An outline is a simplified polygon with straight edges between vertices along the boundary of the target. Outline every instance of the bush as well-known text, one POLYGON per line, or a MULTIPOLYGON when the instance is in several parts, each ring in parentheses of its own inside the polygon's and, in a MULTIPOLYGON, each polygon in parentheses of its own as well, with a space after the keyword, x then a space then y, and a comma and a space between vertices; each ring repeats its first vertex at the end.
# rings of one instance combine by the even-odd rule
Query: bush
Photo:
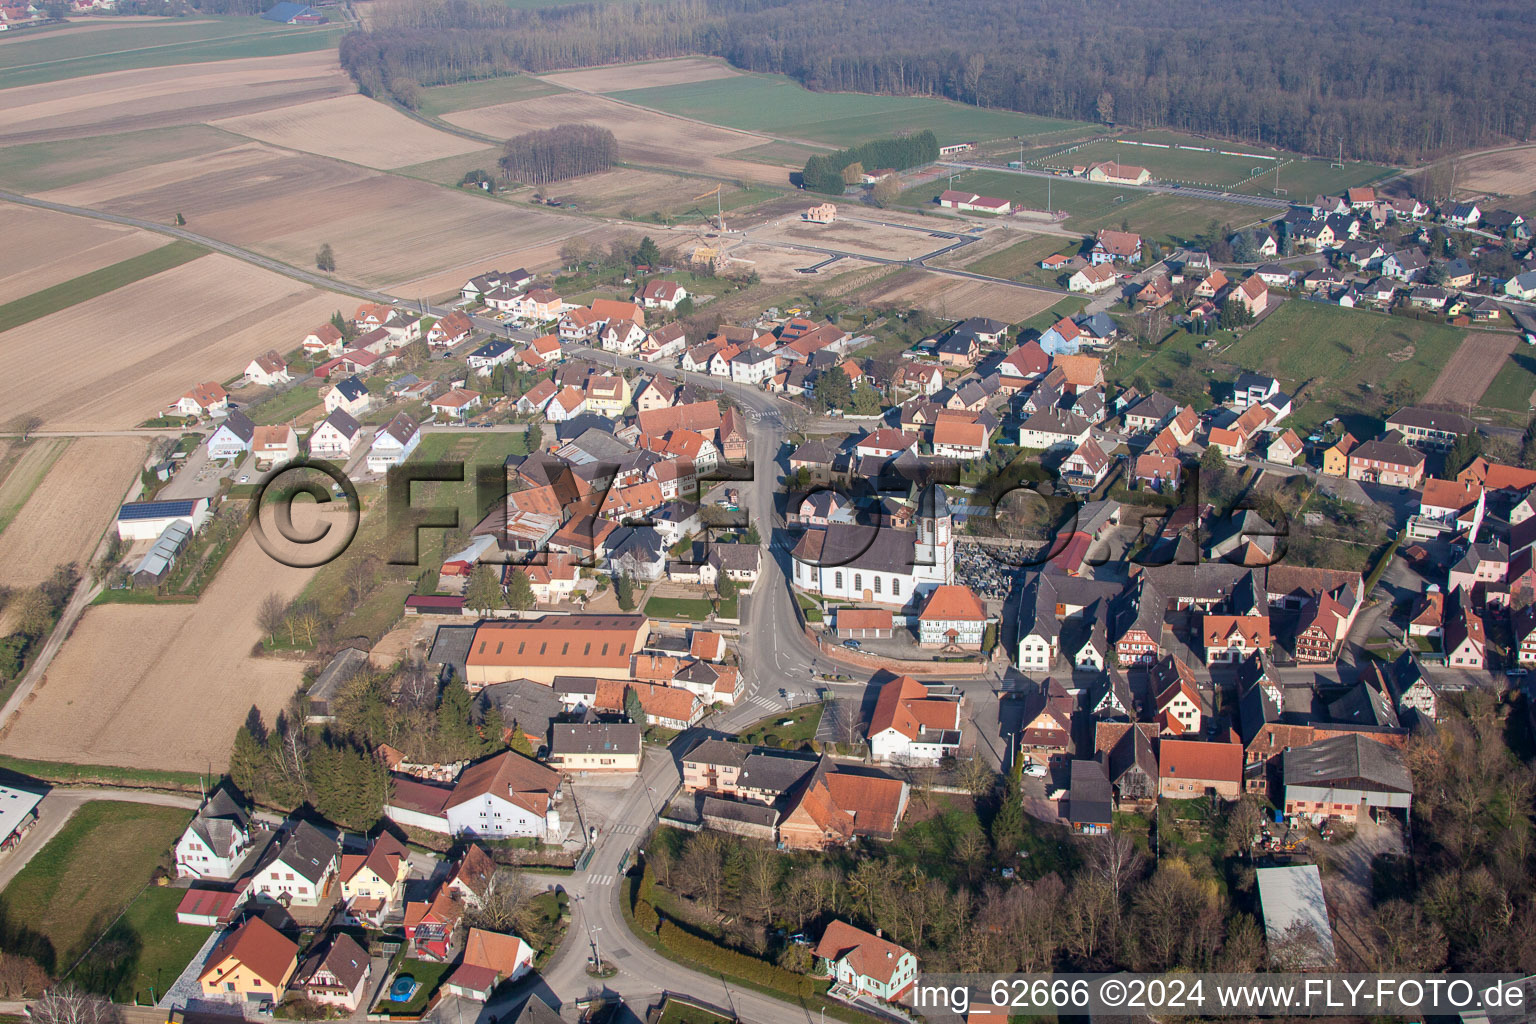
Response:
POLYGON ((814 981, 808 977, 790 972, 763 960, 722 947, 690 933, 669 920, 662 920, 658 932, 661 943, 675 953, 696 963, 710 971, 734 977, 749 983, 803 998, 813 997, 816 989, 814 981))
POLYGON ((633 915, 635 929, 643 934, 655 935, 661 924, 658 913, 650 903, 644 900, 640 900, 635 903, 633 915))

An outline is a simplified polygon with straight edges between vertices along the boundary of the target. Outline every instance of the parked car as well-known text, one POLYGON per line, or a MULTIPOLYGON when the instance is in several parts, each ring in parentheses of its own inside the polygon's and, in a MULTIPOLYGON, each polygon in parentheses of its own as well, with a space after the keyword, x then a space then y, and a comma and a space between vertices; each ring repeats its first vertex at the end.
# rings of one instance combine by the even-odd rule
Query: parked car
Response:
POLYGON ((1024 775, 1034 778, 1044 778, 1048 776, 1048 769, 1043 765, 1034 762, 1030 762, 1025 764, 1022 770, 1024 775))
POLYGON ((847 649, 856 651, 860 649, 861 646, 859 641, 850 639, 843 642, 842 646, 847 649))

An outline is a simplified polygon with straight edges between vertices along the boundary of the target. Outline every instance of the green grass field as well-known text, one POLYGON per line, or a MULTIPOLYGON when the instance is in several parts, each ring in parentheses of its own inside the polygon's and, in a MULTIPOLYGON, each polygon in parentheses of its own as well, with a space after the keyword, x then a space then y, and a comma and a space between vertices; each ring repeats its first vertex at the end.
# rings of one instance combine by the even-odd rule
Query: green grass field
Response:
POLYGON ((730 157, 778 166, 801 167, 810 156, 820 153, 826 153, 825 149, 789 142, 772 142, 727 154, 730 157))
POLYGON ((6 331, 186 263, 206 254, 208 250, 194 243, 178 240, 165 246, 78 277, 0 306, 0 332, 6 331))
MULTIPOLYGON (((1341 168, 1332 167, 1326 159, 1311 159, 1297 158, 1279 167, 1278 182, 1285 195, 1297 201, 1308 202, 1318 193, 1337 194, 1350 187, 1370 184, 1392 173, 1395 169, 1380 165, 1360 163, 1347 163, 1341 168)), ((1244 193, 1270 195, 1276 187, 1276 176, 1272 167, 1266 174, 1234 189, 1244 193)))
POLYGON ((188 810, 125 802, 93 801, 85 804, 16 876, 0 895, 6 919, 42 937, 59 968, 66 966, 136 898, 191 816, 188 810))
POLYGON ((1531 407, 1532 396, 1536 389, 1536 360, 1527 350, 1515 350, 1481 397, 1479 404, 1488 408, 1524 413, 1531 407))
MULTIPOLYGON (((1191 146, 1279 157, 1284 162, 1280 169, 1279 184, 1291 197, 1308 200, 1317 193, 1337 193, 1349 187, 1372 183, 1396 169, 1384 165, 1350 161, 1341 168, 1332 167, 1328 158, 1312 159, 1264 145, 1207 138, 1169 130, 1149 130, 1124 134, 1124 139, 1176 146, 1191 146)), ((1277 182, 1274 173, 1276 161, 1174 150, 1159 150, 1146 147, 1122 146, 1120 159, 1127 163, 1144 166, 1159 176, 1159 163, 1165 165, 1171 180, 1206 181, 1225 184, 1228 180, 1209 176, 1185 179, 1182 168, 1199 166, 1205 160, 1211 167, 1239 173, 1231 182, 1248 177, 1256 167, 1264 167, 1265 174, 1233 190, 1251 194, 1271 194, 1277 182)), ((1070 163, 1085 163, 1073 154, 1070 163)))
POLYGON ((1055 167, 1091 164, 1108 161, 1146 167, 1158 180, 1224 186, 1249 178, 1255 167, 1271 167, 1275 161, 1224 156, 1212 153, 1119 144, 1112 141, 1101 141, 1084 146, 1058 157, 1040 161, 1045 165, 1055 167))
POLYGON ((724 1016, 677 998, 669 997, 665 1003, 657 1024, 733 1024, 734 1018, 724 1016))
POLYGON ((395 172, 439 184, 457 185, 469 171, 482 170, 492 175, 496 174, 501 151, 493 146, 485 149, 399 168, 395 172))
POLYGON ((209 928, 178 923, 174 912, 186 890, 173 887, 150 886, 133 902, 107 938, 125 940, 138 951, 130 967, 123 965, 95 979, 102 983, 88 986, 110 993, 117 1003, 140 1002, 147 1005, 164 992, 197 953, 212 932, 209 928))
POLYGON ((204 155, 231 147, 243 141, 221 130, 202 125, 182 126, 87 138, 28 144, 0 148, 0 184, 17 191, 30 192, 70 186, 109 175, 184 158, 204 155))
POLYGON ((645 614, 654 618, 681 619, 693 621, 702 621, 710 615, 713 609, 712 603, 708 600, 700 599, 653 597, 646 602, 644 609, 645 614))
POLYGON ((1078 126, 1073 122, 979 108, 927 97, 900 97, 811 91, 784 76, 753 74, 731 78, 611 93, 614 98, 721 125, 844 147, 905 131, 933 130, 941 145, 1009 136, 1031 135, 1078 126))
POLYGON ((270 425, 288 422, 320 403, 318 388, 310 385, 298 385, 290 388, 244 410, 254 423, 261 425, 270 425))
POLYGON ((1297 410, 1300 423, 1309 426, 1333 415, 1363 412, 1392 384, 1403 381, 1413 384, 1422 396, 1463 340, 1463 331, 1448 326, 1318 303, 1290 300, 1220 355, 1221 359, 1245 369, 1271 374, 1290 390, 1310 380, 1306 407, 1297 410), (1369 391, 1358 390, 1357 384, 1369 385, 1369 391))
MULTIPOLYGON (((425 1008, 428 1001, 454 965, 414 959, 405 959, 400 962, 397 974, 413 976, 420 986, 408 1002, 397 1003, 382 997, 375 1007, 375 1011, 406 1017, 420 1014, 425 1008)), ((387 991, 381 995, 387 996, 387 991)))
POLYGON ((1080 243, 1053 235, 1042 235, 1032 237, 986 255, 965 265, 966 270, 1014 280, 1055 287, 1059 273, 1040 269, 1039 262, 1054 253, 1075 254, 1082 248, 1080 243))
POLYGON ((511 75, 422 89, 419 113, 432 117, 439 117, 448 113, 528 99, 566 91, 558 86, 526 75, 511 75))
MULTIPOLYGON (((1131 230, 1155 241, 1177 242, 1205 229, 1212 219, 1239 224, 1256 219, 1256 211, 1229 203, 1092 184, 1075 180, 1045 178, 999 171, 974 171, 956 175, 953 187, 995 197, 1005 198, 1026 209, 1043 210, 1048 207, 1068 213, 1067 227, 1088 234, 1127 222, 1131 230)), ((936 209, 936 198, 949 184, 947 177, 904 191, 898 203, 916 209, 936 209)))
POLYGON ((779 744, 794 747, 814 739, 825 708, 824 703, 807 704, 792 711, 779 711, 760 720, 741 732, 742 742, 774 745, 765 738, 773 735, 779 744))
POLYGON ((305 52, 335 47, 343 30, 338 26, 302 27, 280 25, 253 17, 228 17, 180 21, 167 18, 164 24, 128 23, 110 29, 77 33, 64 30, 0 47, 0 88, 45 83, 113 71, 305 52))

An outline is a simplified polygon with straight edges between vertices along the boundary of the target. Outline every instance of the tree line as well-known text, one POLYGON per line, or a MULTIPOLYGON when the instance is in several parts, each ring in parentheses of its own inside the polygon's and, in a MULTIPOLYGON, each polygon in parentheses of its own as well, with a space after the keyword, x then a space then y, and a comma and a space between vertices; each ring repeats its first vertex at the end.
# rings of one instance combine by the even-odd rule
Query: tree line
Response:
POLYGON ((1322 155, 1404 162, 1527 135, 1536 112, 1536 75, 1526 58, 1536 34, 1536 15, 1519 0, 1497 0, 1474 7, 1430 4, 1407 13, 1391 0, 1367 0, 1344 20, 1317 0, 1232 0, 1216 10, 1205 0, 1171 0, 1166 6, 1103 0, 1086 19, 1080 7, 1041 0, 954 0, 892 7, 881 0, 647 0, 621 5, 574 5, 528 11, 485 0, 444 0, 423 4, 383 3, 373 31, 349 33, 341 43, 341 62, 367 95, 389 95, 412 106, 421 87, 490 76, 699 53, 717 55, 746 70, 787 74, 813 90, 938 96, 986 107, 1129 127, 1166 127, 1322 155), (1446 60, 1425 61, 1426 53, 1446 54, 1446 60))
POLYGON ((560 124, 549 129, 530 132, 508 139, 498 165, 505 177, 529 184, 539 185, 609 170, 617 159, 617 143, 612 131, 590 124, 560 124))
POLYGON ((934 162, 939 158, 939 144, 932 130, 926 130, 907 136, 875 140, 830 154, 815 154, 808 158, 802 172, 802 181, 806 189, 832 195, 841 195, 845 184, 850 184, 848 172, 856 168, 859 175, 866 170, 887 169, 902 170, 934 162))

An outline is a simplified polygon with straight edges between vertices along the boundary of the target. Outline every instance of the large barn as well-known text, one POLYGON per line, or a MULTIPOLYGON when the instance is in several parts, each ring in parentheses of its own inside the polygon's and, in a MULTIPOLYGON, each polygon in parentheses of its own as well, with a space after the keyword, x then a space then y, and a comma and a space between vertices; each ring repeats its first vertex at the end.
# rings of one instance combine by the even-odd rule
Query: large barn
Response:
POLYGON ((119 537, 124 541, 157 540, 169 525, 178 521, 185 522, 195 534, 206 522, 210 514, 208 498, 128 503, 120 507, 116 522, 119 537))

